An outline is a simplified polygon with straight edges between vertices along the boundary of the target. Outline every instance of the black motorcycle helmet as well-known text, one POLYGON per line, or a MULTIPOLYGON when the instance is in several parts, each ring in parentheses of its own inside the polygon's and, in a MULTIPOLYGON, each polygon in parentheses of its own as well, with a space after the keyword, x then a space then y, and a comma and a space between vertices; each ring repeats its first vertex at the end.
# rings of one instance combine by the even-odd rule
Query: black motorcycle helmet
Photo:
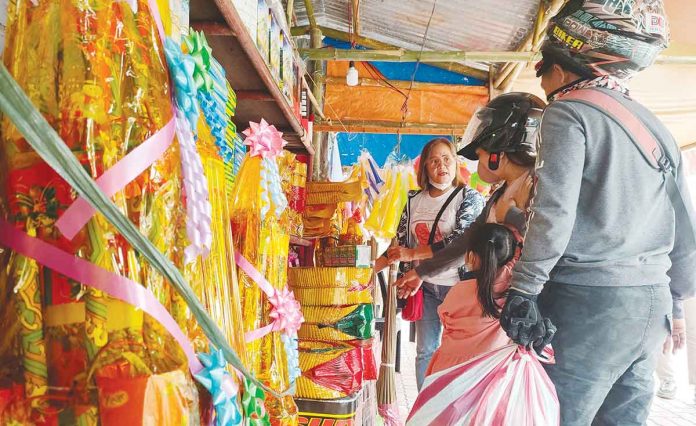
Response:
POLYGON ((478 160, 476 151, 479 147, 490 153, 511 152, 519 152, 536 153, 536 145, 535 136, 540 123, 542 114, 546 103, 536 96, 528 93, 507 93, 499 96, 492 100, 484 107, 480 108, 473 114, 461 142, 463 148, 457 153, 471 160, 478 160))
POLYGON ((543 59, 537 66, 537 78, 555 63, 587 79, 609 75, 622 79, 626 79, 653 64, 657 56, 669 45, 669 27, 662 0, 633 0, 629 1, 609 0, 570 0, 550 22, 546 38, 541 49, 543 59))

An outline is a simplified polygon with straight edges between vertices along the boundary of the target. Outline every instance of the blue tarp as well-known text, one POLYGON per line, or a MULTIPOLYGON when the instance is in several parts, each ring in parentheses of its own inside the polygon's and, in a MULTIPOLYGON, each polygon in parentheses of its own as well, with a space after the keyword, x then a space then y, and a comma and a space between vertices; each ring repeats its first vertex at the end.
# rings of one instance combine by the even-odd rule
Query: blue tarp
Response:
MULTIPOLYGON (((337 136, 342 166, 343 165, 347 166, 356 163, 359 156, 363 149, 370 152, 376 162, 382 167, 388 155, 394 151, 398 138, 395 134, 346 133, 339 133, 337 136)), ((440 136, 417 135, 401 135, 400 154, 412 159, 416 158, 420 153, 424 145, 430 140, 440 136)))
MULTIPOLYGON (((477 86, 486 85, 483 81, 470 77, 421 63, 418 68, 415 81, 429 83, 477 86)), ((371 61, 370 63, 378 69, 383 74, 386 79, 391 80, 411 81, 416 64, 409 62, 379 62, 371 61)), ((323 38, 324 45, 344 49, 350 49, 350 43, 340 41, 329 38, 323 38)), ((355 49, 364 50, 362 46, 356 46, 355 49)))

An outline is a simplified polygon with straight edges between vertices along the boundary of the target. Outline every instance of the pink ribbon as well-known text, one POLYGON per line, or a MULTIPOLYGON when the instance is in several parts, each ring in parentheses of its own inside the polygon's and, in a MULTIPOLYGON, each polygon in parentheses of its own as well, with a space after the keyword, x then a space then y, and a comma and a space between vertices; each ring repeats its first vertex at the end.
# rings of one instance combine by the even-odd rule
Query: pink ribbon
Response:
POLYGON ((282 137, 282 133, 277 130, 274 125, 269 125, 263 118, 259 123, 250 122, 250 127, 242 132, 246 136, 244 144, 251 148, 250 154, 252 157, 259 156, 272 159, 282 152, 283 148, 288 143, 282 137))
POLYGON ((157 2, 157 0, 148 0, 148 4, 152 17, 155 22, 162 45, 164 45, 166 35, 164 29, 157 2))
MULTIPOLYGON (((175 130, 175 116, 161 129, 143 143, 134 149, 105 172, 96 180, 97 185, 109 198, 123 189, 162 156, 172 143, 175 130)), ((84 198, 80 197, 74 201, 57 221, 56 226, 67 239, 72 240, 75 236, 87 223, 97 211, 84 198)))
POLYGON ((279 291, 275 289, 257 269, 242 255, 238 252, 235 252, 235 262, 259 287, 267 296, 272 308, 269 317, 273 320, 271 324, 256 330, 245 333, 245 341, 250 342, 260 338, 274 331, 283 331, 289 336, 293 336, 299 329, 304 320, 299 302, 295 299, 293 292, 286 287, 279 291))
POLYGON ((33 259, 46 267, 80 283, 102 291, 112 297, 130 304, 148 314, 160 323, 174 338, 179 344, 187 357, 190 371, 194 374, 204 369, 196 356, 192 345, 179 326, 166 309, 157 299, 150 290, 127 278, 99 267, 86 260, 77 257, 37 238, 32 237, 17 229, 10 223, 4 219, 0 219, 0 244, 16 252, 33 259))
MULTIPOLYGON (((175 133, 175 116, 173 113, 172 119, 162 128, 105 172, 96 181, 97 185, 109 198, 123 189, 162 156, 171 144, 175 133)), ((83 198, 81 197, 74 201, 58 220, 55 225, 67 239, 72 240, 94 215, 97 211, 83 198)), ((156 0, 148 0, 148 5, 159 34, 160 40, 163 46, 166 36, 156 0)))

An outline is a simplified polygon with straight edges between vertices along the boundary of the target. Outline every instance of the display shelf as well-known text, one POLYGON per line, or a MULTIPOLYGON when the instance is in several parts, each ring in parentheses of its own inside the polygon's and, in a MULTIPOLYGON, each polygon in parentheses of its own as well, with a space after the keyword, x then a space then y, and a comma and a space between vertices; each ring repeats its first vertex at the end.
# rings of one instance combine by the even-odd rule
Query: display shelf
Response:
POLYGON ((250 121, 259 122, 262 117, 284 134, 284 139, 289 142, 287 148, 293 151, 303 151, 313 154, 313 150, 293 106, 283 94, 266 62, 260 53, 252 36, 245 26, 232 0, 190 0, 190 26, 205 33, 214 55, 225 69, 228 81, 238 94, 237 112, 233 120, 240 130, 247 128, 250 121))

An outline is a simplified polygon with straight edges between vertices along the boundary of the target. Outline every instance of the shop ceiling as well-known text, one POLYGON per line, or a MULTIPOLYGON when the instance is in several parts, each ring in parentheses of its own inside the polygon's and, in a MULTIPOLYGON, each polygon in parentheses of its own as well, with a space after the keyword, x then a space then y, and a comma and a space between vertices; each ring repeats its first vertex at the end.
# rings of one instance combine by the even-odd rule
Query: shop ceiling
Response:
MULTIPOLYGON (((302 51, 305 57, 332 63, 351 60, 402 62, 422 58, 422 62, 489 82, 489 96, 494 96, 501 91, 522 90, 539 91, 532 79, 530 63, 535 60, 549 18, 555 14, 565 2, 561 0, 523 0, 511 1, 489 0, 438 0, 436 4, 430 0, 289 0, 285 3, 293 7, 294 15, 293 35, 300 36, 309 33, 312 27, 322 30, 323 35, 339 40, 348 41, 369 49, 350 51, 335 48, 309 49, 302 51)), ((692 124, 696 117, 696 40, 691 29, 696 19, 696 2, 692 0, 670 0, 666 2, 672 29, 672 45, 657 62, 664 64, 654 67, 669 74, 675 70, 687 71, 680 82, 690 82, 688 88, 671 80, 668 85, 663 81, 652 90, 650 81, 640 80, 641 86, 636 88, 650 108, 652 103, 669 116, 667 121, 682 122, 688 118, 692 124), (679 120, 674 116, 678 109, 679 120)), ((687 145, 696 142, 696 129, 677 132, 680 144, 687 145)), ((319 123, 321 129, 339 131, 342 110, 329 122, 319 123)), ((430 127, 444 123, 409 122, 407 127, 411 133, 421 124, 425 131, 430 127)), ((457 122, 448 123, 442 128, 457 129, 467 124, 459 117, 457 122)), ((386 132, 394 132, 399 123, 388 123, 381 129, 386 132)), ((341 84, 335 77, 327 83, 327 92, 330 85, 341 84)), ((428 113, 420 112, 416 116, 427 117, 428 113)), ((651 80, 660 78, 658 74, 653 73, 651 80)), ((358 129, 356 120, 348 120, 358 129)), ((323 112, 331 112, 328 104, 323 112)))

